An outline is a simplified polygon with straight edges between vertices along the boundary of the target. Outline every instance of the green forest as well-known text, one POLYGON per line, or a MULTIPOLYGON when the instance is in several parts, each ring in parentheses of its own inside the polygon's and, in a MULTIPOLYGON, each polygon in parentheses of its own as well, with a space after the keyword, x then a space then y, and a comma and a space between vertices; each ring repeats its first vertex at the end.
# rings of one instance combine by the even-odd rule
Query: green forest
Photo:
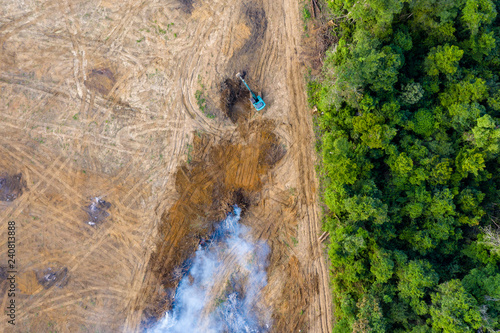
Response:
POLYGON ((334 18, 337 41, 325 55, 321 76, 308 81, 309 103, 318 107, 317 127, 320 132, 318 146, 321 158, 319 167, 325 211, 324 228, 330 235, 328 253, 331 264, 332 292, 335 304, 335 332, 498 332, 500 328, 500 125, 500 2, 488 0, 328 0, 327 4, 334 18))

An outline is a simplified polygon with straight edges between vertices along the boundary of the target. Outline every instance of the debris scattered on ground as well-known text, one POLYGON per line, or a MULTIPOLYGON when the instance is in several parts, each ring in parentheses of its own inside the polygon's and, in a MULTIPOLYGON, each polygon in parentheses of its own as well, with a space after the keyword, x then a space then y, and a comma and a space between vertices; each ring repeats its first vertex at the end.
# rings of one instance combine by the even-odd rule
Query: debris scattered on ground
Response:
POLYGON ((317 32, 316 36, 318 45, 318 51, 319 55, 321 58, 325 57, 326 52, 333 44, 338 42, 339 39, 335 32, 334 32, 328 24, 323 24, 319 29, 317 32))
POLYGON ((47 289, 55 285, 61 288, 62 287, 66 286, 69 280, 68 271, 67 267, 56 268, 52 267, 49 267, 41 272, 37 272, 37 279, 40 284, 46 289, 47 289))
POLYGON ((89 216, 89 221, 86 223, 92 226, 95 226, 103 222, 111 214, 107 211, 111 206, 110 202, 105 201, 98 197, 94 197, 90 205, 85 208, 89 216))

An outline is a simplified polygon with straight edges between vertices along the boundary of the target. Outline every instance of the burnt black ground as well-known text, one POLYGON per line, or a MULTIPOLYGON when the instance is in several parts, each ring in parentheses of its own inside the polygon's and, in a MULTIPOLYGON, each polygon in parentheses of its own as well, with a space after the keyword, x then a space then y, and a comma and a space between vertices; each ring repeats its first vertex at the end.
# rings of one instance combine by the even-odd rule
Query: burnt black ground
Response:
POLYGON ((0 201, 4 201, 9 202, 13 201, 22 195, 23 191, 26 187, 26 182, 22 180, 22 173, 9 176, 8 174, 4 174, 0 176, 0 201))

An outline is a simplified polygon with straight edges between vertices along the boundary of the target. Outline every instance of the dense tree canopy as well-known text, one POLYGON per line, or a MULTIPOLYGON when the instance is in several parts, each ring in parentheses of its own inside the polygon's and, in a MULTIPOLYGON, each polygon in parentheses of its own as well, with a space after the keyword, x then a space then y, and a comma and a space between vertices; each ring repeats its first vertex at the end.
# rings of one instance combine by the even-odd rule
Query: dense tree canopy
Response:
POLYGON ((339 42, 325 56, 322 77, 309 82, 309 99, 320 111, 318 122, 321 133, 323 199, 327 210, 324 227, 330 234, 329 256, 332 264, 333 291, 337 322, 333 332, 494 332, 500 330, 500 218, 500 26, 499 3, 491 0, 328 0, 329 7, 337 18, 339 42))

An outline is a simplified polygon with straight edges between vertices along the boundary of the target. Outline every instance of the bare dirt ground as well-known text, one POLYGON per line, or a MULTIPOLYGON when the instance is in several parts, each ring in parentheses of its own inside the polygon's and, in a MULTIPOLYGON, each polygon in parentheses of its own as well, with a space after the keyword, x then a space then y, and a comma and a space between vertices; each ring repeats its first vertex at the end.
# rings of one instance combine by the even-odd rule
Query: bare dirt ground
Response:
MULTIPOLYGON (((18 1, 8 0, 0 3, 0 220, 0 278, 4 278, 7 258, 7 220, 16 221, 17 279, 19 291, 16 295, 17 313, 15 329, 7 326, 7 320, 0 320, 0 332, 136 332, 153 323, 171 304, 171 290, 179 279, 180 264, 193 253, 198 241, 235 201, 247 207, 242 223, 252 227, 257 238, 267 240, 272 250, 263 302, 273 311, 273 332, 331 332, 332 312, 327 267, 319 240, 321 234, 311 113, 306 104, 300 12, 297 0, 201 1, 192 0, 140 1, 18 1), (268 105, 262 113, 253 112, 238 93, 231 95, 231 81, 238 70, 247 72, 248 81, 263 97, 268 105)), ((2 287, 1 308, 8 303, 5 280, 2 287)))

